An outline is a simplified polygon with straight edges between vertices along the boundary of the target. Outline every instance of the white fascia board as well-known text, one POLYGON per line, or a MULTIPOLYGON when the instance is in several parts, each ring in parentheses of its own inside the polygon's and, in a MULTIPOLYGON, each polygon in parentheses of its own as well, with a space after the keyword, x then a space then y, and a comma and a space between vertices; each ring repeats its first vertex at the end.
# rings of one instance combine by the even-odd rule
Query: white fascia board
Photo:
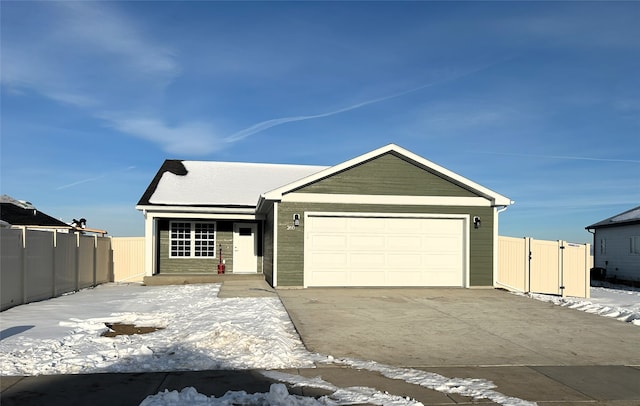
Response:
POLYGON ((425 205, 438 206, 442 205, 451 206, 477 206, 490 207, 492 202, 483 197, 459 197, 437 196, 374 195, 332 194, 306 193, 290 193, 283 196, 281 202, 324 203, 368 204, 399 205, 425 205))
POLYGON ((255 213, 255 207, 209 207, 187 206, 164 206, 140 205, 135 208, 146 213, 195 213, 224 214, 238 214, 243 215, 255 213))
POLYGON ((430 169, 448 178, 473 190, 484 197, 490 200, 493 206, 507 206, 513 204, 510 199, 478 184, 422 157, 394 144, 390 144, 326 169, 319 172, 263 194, 261 195, 261 199, 274 200, 281 200, 285 193, 334 174, 386 153, 393 151, 430 169))
POLYGON ((153 218, 174 218, 189 219, 194 218, 203 219, 226 220, 260 220, 264 219, 264 215, 250 214, 228 213, 214 213, 192 212, 147 212, 147 216, 153 218))

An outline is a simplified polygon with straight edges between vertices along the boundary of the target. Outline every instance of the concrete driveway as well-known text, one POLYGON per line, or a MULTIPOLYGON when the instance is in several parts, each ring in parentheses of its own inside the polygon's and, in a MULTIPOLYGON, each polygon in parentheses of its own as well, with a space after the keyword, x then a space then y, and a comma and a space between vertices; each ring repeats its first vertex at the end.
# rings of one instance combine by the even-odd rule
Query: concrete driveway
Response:
POLYGON ((365 360, 374 360, 388 365, 411 367, 497 366, 531 366, 640 365, 640 328, 626 323, 538 301, 499 290, 486 289, 392 288, 388 289, 342 288, 277 289, 277 291, 305 344, 309 350, 338 357, 350 357, 365 360))

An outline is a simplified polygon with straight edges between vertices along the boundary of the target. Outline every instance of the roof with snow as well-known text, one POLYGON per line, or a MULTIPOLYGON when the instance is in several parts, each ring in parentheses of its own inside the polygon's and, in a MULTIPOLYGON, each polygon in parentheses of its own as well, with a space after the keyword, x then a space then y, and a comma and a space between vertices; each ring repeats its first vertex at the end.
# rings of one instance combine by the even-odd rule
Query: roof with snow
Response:
POLYGON ((166 160, 145 192, 138 203, 139 206, 209 206, 232 207, 255 207, 261 194, 323 170, 325 166, 230 162, 197 161, 166 160))
POLYGON ((13 201, 3 198, 0 202, 0 220, 14 226, 36 226, 58 228, 71 228, 71 226, 62 221, 48 215, 36 209, 29 203, 17 201, 13 201))
POLYGON ((588 229, 594 229, 599 228, 621 226, 625 225, 640 224, 640 206, 636 207, 622 213, 618 214, 596 223, 584 228, 588 229))

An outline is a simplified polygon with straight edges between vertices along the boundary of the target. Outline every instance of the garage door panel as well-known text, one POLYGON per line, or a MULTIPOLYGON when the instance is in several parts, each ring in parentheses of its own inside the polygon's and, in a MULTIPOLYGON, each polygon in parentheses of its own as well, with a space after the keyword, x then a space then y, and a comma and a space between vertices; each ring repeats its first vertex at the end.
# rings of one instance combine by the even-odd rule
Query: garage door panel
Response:
POLYGON ((388 274, 387 286, 424 286, 423 273, 419 271, 407 271, 397 270, 388 274))
POLYGON ((362 218, 350 218, 350 221, 348 223, 349 231, 355 233, 379 233, 385 230, 386 219, 380 218, 368 218, 367 221, 362 221, 362 218))
POLYGON ((380 264, 384 264, 385 259, 385 255, 381 254, 372 254, 374 255, 364 253, 360 254, 356 253, 351 253, 349 256, 349 263, 351 267, 358 268, 373 269, 380 268, 380 264))
POLYGON ((435 270, 446 268, 459 269, 461 263, 456 256, 451 255, 437 254, 425 254, 423 258, 425 263, 431 268, 435 270))
POLYGON ((403 249, 412 250, 418 250, 422 248, 423 244, 422 239, 418 236, 409 236, 391 235, 386 238, 387 244, 387 248, 391 250, 403 249))
POLYGON ((350 277, 350 284, 347 286, 386 286, 386 273, 382 271, 367 271, 365 272, 361 271, 355 270, 349 273, 350 277))
POLYGON ((330 233, 343 232, 347 231, 348 227, 348 218, 330 217, 310 217, 309 220, 308 226, 312 227, 315 231, 320 233, 325 232, 330 233))
POLYGON ((412 254, 411 253, 401 254, 387 254, 388 265, 391 270, 401 268, 405 269, 410 268, 420 269, 424 265, 423 256, 421 253, 417 252, 412 254))
POLYGON ((311 286, 349 286, 349 282, 347 278, 348 274, 341 270, 336 270, 332 271, 327 270, 321 271, 314 272, 312 281, 311 286))
POLYGON ((305 258, 305 285, 310 286, 463 286, 465 278, 465 221, 461 218, 435 218, 369 217, 363 216, 334 218, 328 215, 316 216, 309 216, 306 223, 305 238, 306 243, 305 258))
POLYGON ((461 241, 459 241, 459 237, 455 239, 448 236, 436 237, 434 236, 424 237, 423 243, 426 250, 431 251, 437 252, 444 251, 459 251, 461 241))
POLYGON ((374 250, 385 250, 385 237, 382 235, 367 235, 351 234, 348 239, 346 246, 350 249, 357 250, 365 250, 369 251, 374 250))
POLYGON ((344 235, 332 234, 315 234, 310 240, 311 248, 314 250, 328 250, 343 249, 347 244, 347 236, 343 234, 344 235))
POLYGON ((344 268, 348 268, 349 263, 347 254, 342 252, 316 252, 318 253, 313 253, 310 257, 311 264, 314 268, 337 267, 344 268))

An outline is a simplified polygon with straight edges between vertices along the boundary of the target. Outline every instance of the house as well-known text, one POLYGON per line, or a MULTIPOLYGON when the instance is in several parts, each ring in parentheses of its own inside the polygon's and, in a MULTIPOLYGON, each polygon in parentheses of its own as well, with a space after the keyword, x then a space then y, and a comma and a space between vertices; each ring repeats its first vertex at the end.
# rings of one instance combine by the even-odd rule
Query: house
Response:
POLYGON ((3 194, 0 198, 0 219, 6 227, 18 226, 33 229, 64 232, 69 232, 73 227, 66 223, 42 212, 38 210, 29 202, 17 200, 3 194))
POLYGON ((640 282, 640 206, 631 209, 586 227, 588 231, 594 233, 594 268, 598 268, 603 271, 605 277, 626 281, 640 282))
POLYGON ((468 287, 493 286, 497 269, 498 213, 512 204, 511 200, 396 145, 391 144, 331 167, 314 166, 166 160, 135 207, 145 215, 146 259, 146 275, 165 274, 216 273, 219 263, 224 262, 226 274, 261 273, 273 287, 359 286, 445 286, 468 287))
POLYGON ((74 219, 72 223, 68 224, 49 215, 35 208, 32 203, 27 201, 17 200, 7 195, 2 195, 0 198, 0 223, 3 228, 12 228, 17 227, 35 230, 63 232, 63 233, 76 232, 84 233, 88 232, 104 236, 108 231, 97 229, 87 228, 85 218, 79 221, 74 219))

